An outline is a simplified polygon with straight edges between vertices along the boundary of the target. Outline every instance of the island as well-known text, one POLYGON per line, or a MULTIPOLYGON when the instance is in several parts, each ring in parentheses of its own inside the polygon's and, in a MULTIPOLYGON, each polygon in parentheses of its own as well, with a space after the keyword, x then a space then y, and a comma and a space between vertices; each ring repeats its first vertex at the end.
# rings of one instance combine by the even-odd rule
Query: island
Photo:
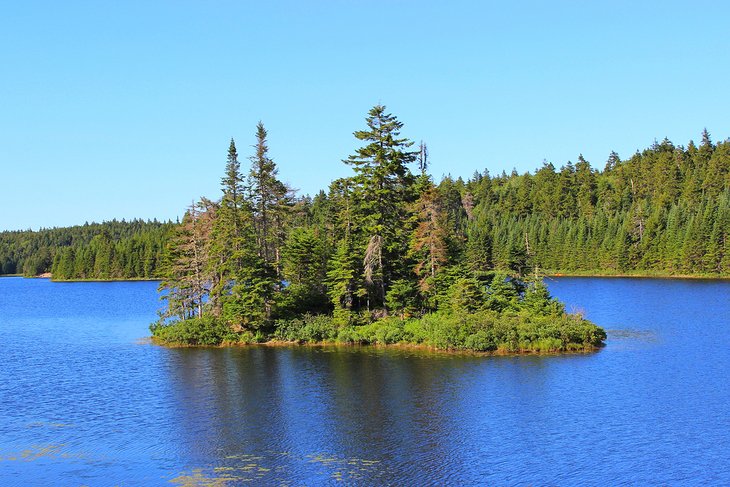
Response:
POLYGON ((328 195, 322 192, 313 199, 294 199, 293 190, 278 178, 278 168, 268 154, 267 130, 259 121, 249 174, 242 174, 235 141, 230 140, 220 200, 203 199, 192 203, 169 239, 161 267, 164 278, 159 287, 168 306, 150 327, 155 343, 174 346, 220 346, 261 343, 396 345, 494 353, 544 353, 590 351, 601 347, 607 333, 578 313, 566 313, 565 306, 550 296, 537 265, 531 265, 530 235, 524 234, 524 247, 507 247, 505 265, 494 266, 489 225, 470 202, 442 192, 428 173, 428 150, 424 143, 412 151, 413 142, 399 135, 403 124, 380 104, 369 110, 365 129, 353 133, 363 145, 342 162, 351 167, 354 175, 332 181, 328 195), (416 175, 408 166, 417 165, 416 175))

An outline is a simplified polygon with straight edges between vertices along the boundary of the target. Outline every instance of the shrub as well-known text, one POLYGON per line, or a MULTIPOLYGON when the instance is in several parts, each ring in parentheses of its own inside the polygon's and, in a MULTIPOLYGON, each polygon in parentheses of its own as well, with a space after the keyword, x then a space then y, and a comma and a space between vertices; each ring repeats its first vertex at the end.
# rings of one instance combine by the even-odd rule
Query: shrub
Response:
POLYGON ((307 314, 297 318, 276 321, 272 335, 262 330, 234 329, 222 319, 206 316, 167 324, 158 322, 150 327, 155 339, 162 343, 205 346, 229 343, 259 343, 272 339, 303 343, 332 342, 352 344, 375 344, 388 345, 398 343, 422 344, 445 350, 461 350, 509 352, 553 352, 587 350, 601 346, 606 338, 606 331, 577 315, 535 313, 527 308, 518 311, 484 309, 471 313, 464 311, 459 313, 440 311, 405 320, 395 317, 383 317, 374 321, 375 315, 364 313, 348 313, 336 316, 307 314))
POLYGON ((273 335, 273 338, 285 341, 304 342, 310 343, 326 341, 333 341, 337 338, 339 330, 333 318, 327 315, 304 315, 303 317, 287 320, 281 320, 276 323, 276 329, 273 335))
POLYGON ((337 343, 346 344, 359 344, 363 343, 361 336, 357 332, 353 327, 346 327, 339 330, 336 340, 337 343))
POLYGON ((200 318, 192 318, 167 324, 157 324, 150 327, 154 337, 162 343, 176 345, 189 345, 210 346, 219 345, 226 342, 238 342, 240 335, 234 331, 228 324, 221 320, 210 316, 204 316, 200 318))
POLYGON ((398 343, 404 340, 404 322, 396 318, 385 318, 373 323, 357 327, 354 329, 360 338, 361 343, 380 344, 393 344, 398 343))
POLYGON ((480 330, 466 338, 465 344, 465 348, 475 351, 492 351, 496 349, 496 344, 493 335, 484 330, 480 330))

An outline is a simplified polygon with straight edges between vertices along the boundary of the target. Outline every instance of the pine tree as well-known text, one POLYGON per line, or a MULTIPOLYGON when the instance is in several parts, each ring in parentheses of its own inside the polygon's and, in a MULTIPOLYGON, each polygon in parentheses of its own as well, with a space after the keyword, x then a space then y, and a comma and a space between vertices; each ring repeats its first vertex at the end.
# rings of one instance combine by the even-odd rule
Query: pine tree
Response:
POLYGON ((293 307, 300 314, 304 312, 321 312, 327 309, 327 299, 325 282, 327 278, 328 245, 323 234, 317 227, 300 227, 291 229, 282 253, 282 261, 283 277, 289 284, 285 290, 290 299, 289 308, 293 307))
POLYGON ((219 204, 213 209, 215 216, 213 220, 210 250, 209 270, 213 276, 210 297, 210 305, 214 315, 218 316, 222 313, 225 302, 228 298, 237 273, 248 264, 245 260, 247 248, 252 245, 251 238, 252 232, 251 209, 245 198, 245 190, 235 143, 232 138, 228 151, 225 169, 225 176, 221 179, 222 197, 219 204))
POLYGON ((448 257, 448 251, 446 242, 447 236, 445 217, 441 209, 438 191, 431 182, 415 203, 414 208, 417 224, 410 241, 410 253, 416 264, 413 270, 419 278, 419 287, 422 292, 428 292, 431 285, 441 267, 446 264, 448 257))
POLYGON ((175 230, 168 243, 164 264, 165 279, 161 282, 159 289, 167 292, 164 296, 168 303, 168 309, 163 318, 173 316, 185 319, 195 316, 199 317, 203 316, 203 305, 210 291, 211 279, 208 264, 212 224, 211 214, 201 210, 204 205, 192 203, 189 207, 181 223, 175 230))
POLYGON ((406 150, 414 143, 405 138, 398 138, 403 125, 381 105, 377 105, 370 110, 366 121, 368 129, 354 132, 355 138, 368 143, 343 161, 354 168, 355 175, 352 179, 352 195, 353 217, 357 220, 358 238, 364 247, 363 272, 371 291, 371 297, 375 306, 382 306, 386 291, 391 281, 399 274, 404 274, 408 271, 398 266, 399 256, 407 244, 408 230, 402 227, 407 218, 407 204, 414 199, 413 189, 414 179, 407 165, 415 161, 418 153, 406 150))
POLYGON ((254 220, 258 244, 260 249, 260 255, 265 263, 273 267, 280 274, 280 256, 285 237, 284 229, 287 212, 291 205, 290 196, 290 191, 277 177, 278 170, 273 160, 268 155, 267 132, 261 121, 257 125, 256 135, 255 154, 249 158, 252 164, 249 175, 251 199, 254 215, 254 220))
POLYGON ((356 264, 353 260, 353 250, 349 239, 345 238, 339 242, 335 251, 329 262, 329 268, 327 274, 327 292, 334 306, 336 314, 344 312, 349 312, 353 307, 355 294, 357 290, 356 264))

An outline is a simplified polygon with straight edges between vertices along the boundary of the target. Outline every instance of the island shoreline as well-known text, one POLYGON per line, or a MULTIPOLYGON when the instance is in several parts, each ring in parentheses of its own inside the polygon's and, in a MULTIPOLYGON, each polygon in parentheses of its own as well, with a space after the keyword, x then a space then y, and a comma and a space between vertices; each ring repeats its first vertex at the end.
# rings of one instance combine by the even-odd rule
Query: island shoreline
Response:
POLYGON ((455 349, 444 349, 422 344, 410 343, 381 344, 341 343, 325 341, 311 342, 305 342, 274 340, 264 342, 250 343, 233 342, 216 345, 203 345, 180 343, 167 343, 154 337, 144 337, 144 343, 171 349, 221 349, 244 348, 284 348, 299 349, 303 348, 326 349, 340 349, 348 351, 363 350, 414 352, 426 355, 440 355, 451 356, 460 355, 484 357, 488 356, 501 357, 536 356, 588 355, 601 351, 606 345, 587 347, 583 349, 544 352, 531 350, 508 351, 504 350, 482 351, 455 349))

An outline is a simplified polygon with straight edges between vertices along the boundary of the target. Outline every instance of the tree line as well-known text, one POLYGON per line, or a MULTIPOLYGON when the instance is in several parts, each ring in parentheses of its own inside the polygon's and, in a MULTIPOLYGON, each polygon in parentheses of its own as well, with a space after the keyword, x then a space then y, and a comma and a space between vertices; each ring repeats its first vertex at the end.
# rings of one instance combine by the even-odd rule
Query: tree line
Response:
POLYGON ((454 231, 467 235, 482 235, 485 265, 499 267, 512 267, 517 270, 538 267, 548 272, 622 273, 724 276, 730 275, 730 140, 714 144, 705 129, 698 147, 692 140, 686 147, 676 145, 665 139, 623 161, 615 152, 610 154, 602 170, 596 170, 581 156, 558 169, 546 162, 533 174, 504 173, 492 178, 488 172, 476 173, 468 180, 445 178, 440 185, 440 193, 448 203, 452 220, 456 223, 454 231))
POLYGON ((115 279, 160 278, 159 268, 168 236, 175 224, 141 220, 121 221, 113 220, 101 223, 87 223, 83 225, 61 228, 42 229, 38 231, 10 231, 0 232, 0 274, 20 274, 30 277, 50 272, 56 280, 79 279, 115 279))
MULTIPOLYGON (((161 341, 211 345, 223 341, 321 339, 365 343, 399 340, 481 350, 562 350, 571 347, 593 347, 606 337, 604 332, 581 318, 567 316, 563 306, 551 297, 541 279, 526 271, 525 263, 514 265, 521 257, 512 251, 507 267, 495 265, 491 227, 476 227, 480 193, 469 194, 466 184, 445 179, 437 186, 428 172, 428 148, 401 136, 402 123, 379 104, 369 111, 364 129, 353 132, 360 146, 342 162, 352 168, 352 175, 332 182, 329 188, 313 197, 298 197, 278 178, 278 168, 268 154, 267 132, 262 123, 257 124, 255 148, 248 171, 242 170, 235 142, 230 140, 220 200, 202 199, 191 204, 169 240, 162 269, 165 277, 160 286, 168 306, 152 329, 161 341), (469 326, 456 326, 467 316, 476 316, 469 326)), ((474 184, 490 179, 482 176, 474 184)))
MULTIPOLYGON (((730 141, 714 143, 705 130, 698 145, 676 146, 666 139, 623 160, 613 152, 599 171, 581 156, 559 168, 547 162, 532 174, 475 172, 469 179, 443 177, 437 185, 428 174, 428 147, 398 137, 401 122, 381 108, 369 115, 366 129, 354 133, 364 144, 342 162, 352 167, 353 176, 333 181, 329 188, 312 197, 295 195, 276 178, 276 166, 268 157, 263 125, 261 143, 257 147, 258 179, 254 181, 251 174, 241 175, 233 143, 233 164, 227 168, 223 199, 194 202, 180 225, 135 220, 31 231, 0 232, 0 274, 36 275, 51 271, 57 279, 154 278, 170 273, 170 265, 162 270, 163 250, 173 233, 188 232, 193 221, 202 243, 215 240, 220 243, 200 248, 221 260, 215 280, 230 278, 233 270, 221 271, 223 263, 229 264, 221 243, 226 231, 238 263, 244 263, 242 241, 255 235, 257 258, 263 259, 265 282, 273 275, 274 283, 263 287, 275 290, 288 282, 287 299, 309 300, 310 307, 356 309, 383 306, 392 288, 418 295, 419 307, 431 308, 448 283, 441 283, 457 266, 478 274, 501 269, 521 276, 530 273, 620 273, 726 276, 730 273, 730 141), (214 237, 209 234, 220 213, 214 237), (233 230, 222 230, 227 218, 233 230)), ((216 300, 225 286, 217 285, 212 290, 216 313, 221 311, 216 300)), ((203 254, 200 266, 210 273, 211 265, 203 254)))

